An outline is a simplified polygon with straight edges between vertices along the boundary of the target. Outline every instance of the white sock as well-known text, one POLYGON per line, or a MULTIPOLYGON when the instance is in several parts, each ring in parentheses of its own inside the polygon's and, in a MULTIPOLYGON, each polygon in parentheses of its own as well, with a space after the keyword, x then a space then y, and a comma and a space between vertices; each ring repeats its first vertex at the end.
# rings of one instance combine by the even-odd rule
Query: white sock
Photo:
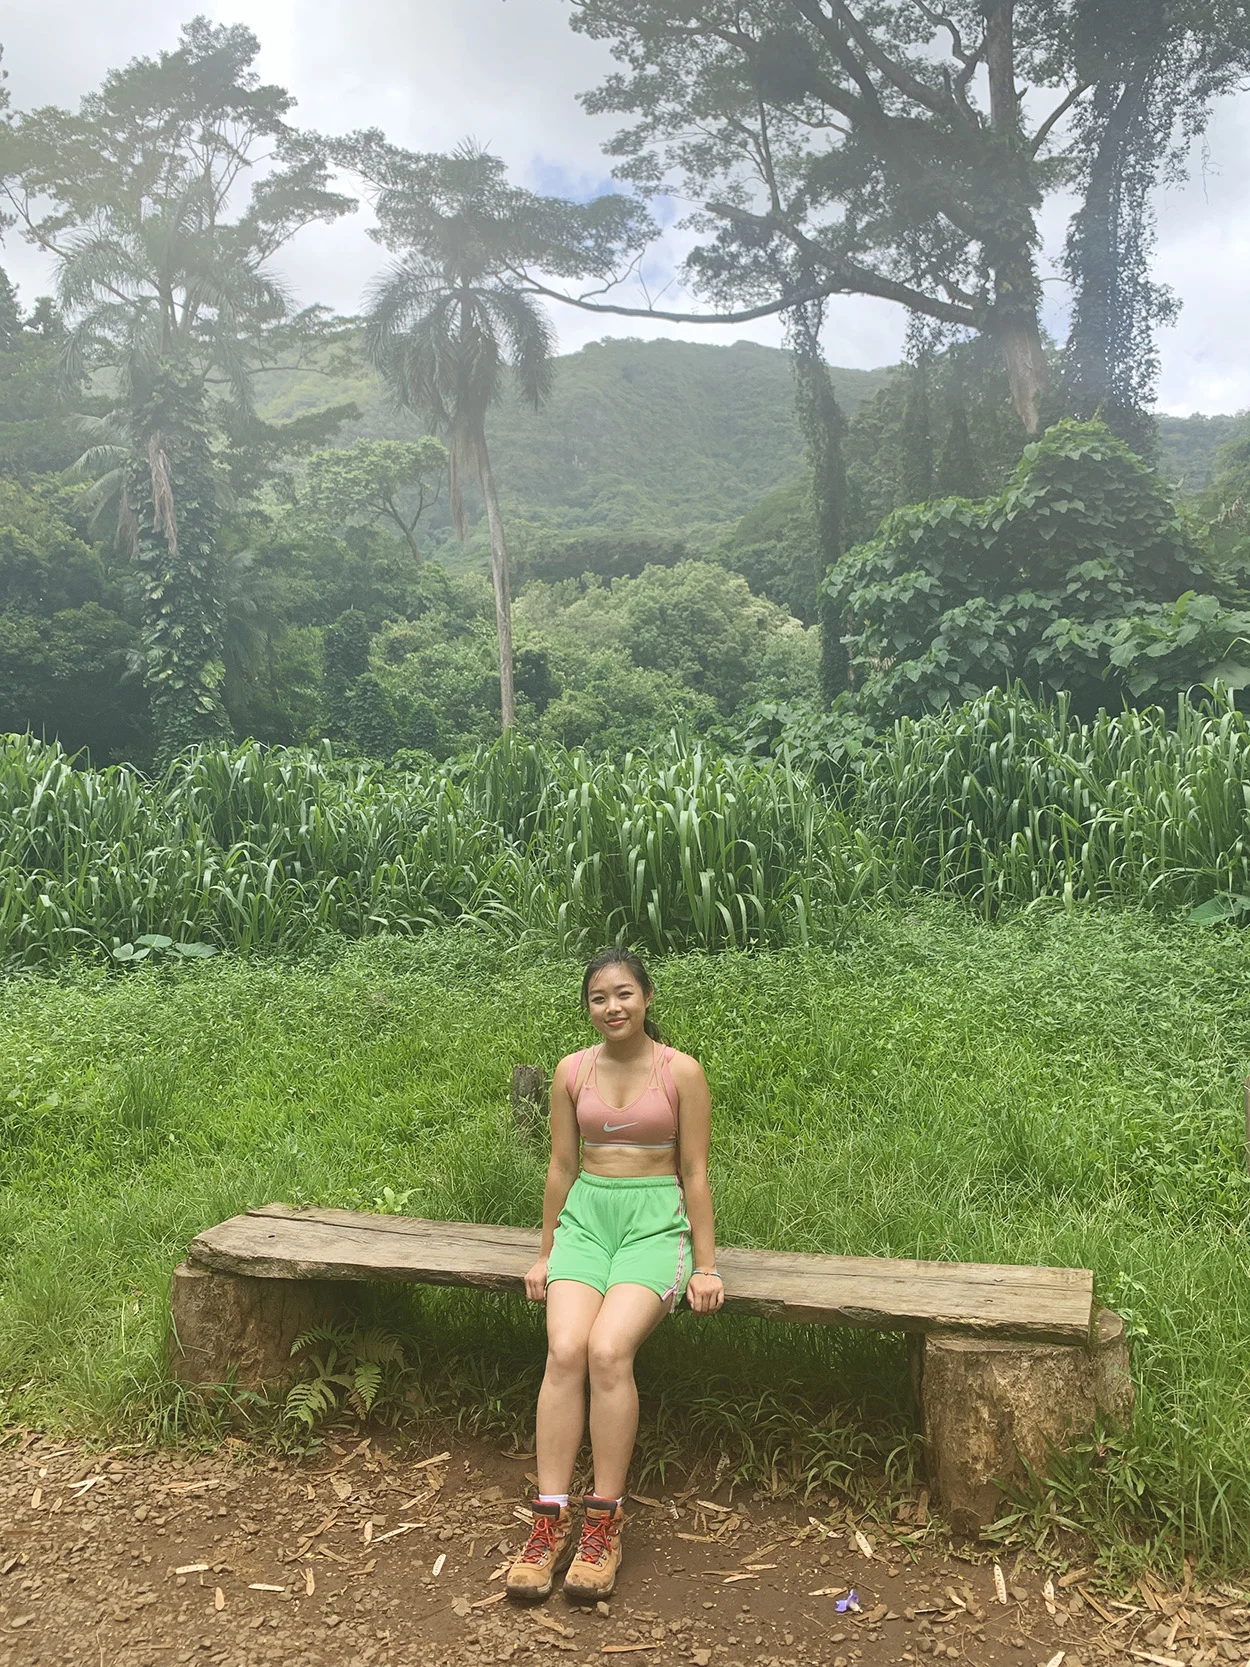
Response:
POLYGON ((563 1508, 568 1506, 569 1494, 550 1494, 538 1493, 537 1502, 545 1504, 556 1504, 563 1508))

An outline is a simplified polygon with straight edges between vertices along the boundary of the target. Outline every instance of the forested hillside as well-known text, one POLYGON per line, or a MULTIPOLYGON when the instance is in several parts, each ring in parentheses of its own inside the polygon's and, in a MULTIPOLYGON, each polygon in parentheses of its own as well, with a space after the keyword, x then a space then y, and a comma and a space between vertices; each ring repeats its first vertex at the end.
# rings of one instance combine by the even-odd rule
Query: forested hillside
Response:
POLYGON ((1243 412, 1236 414, 1218 414, 1209 416, 1197 413, 1187 417, 1162 415, 1157 418, 1161 470, 1165 477, 1188 493, 1200 493, 1208 484, 1221 447, 1233 440, 1244 436, 1250 426, 1250 416, 1243 412))
MULTIPOLYGON (((510 510, 551 529, 630 528, 695 535, 736 520, 803 471, 803 443, 797 425, 791 357, 784 351, 742 341, 727 347, 692 341, 621 339, 599 341, 557 360, 553 397, 538 413, 509 398, 491 411, 488 427, 501 492, 510 510)), ((349 401, 360 407, 360 420, 344 424, 338 439, 416 437, 422 427, 409 413, 394 409, 374 375, 333 377, 312 371, 273 374, 261 380, 262 411, 269 421, 282 421, 349 401)), ((1161 472, 1193 493, 1205 486, 1217 449, 1246 428, 1243 416, 1159 417, 1161 472)), ((835 391, 848 419, 888 383, 890 368, 831 370, 835 391)), ((446 507, 437 505, 422 519, 426 535, 448 528, 446 507)))
MULTIPOLYGON (((508 508, 557 529, 638 527, 685 533, 735 520, 803 468, 790 357, 786 352, 743 341, 728 347, 684 341, 617 339, 594 343, 556 361, 553 396, 538 413, 509 398, 491 411, 487 425, 500 489, 508 508)), ((263 415, 279 422, 334 404, 354 400, 362 418, 343 427, 339 439, 416 436, 422 430, 413 417, 390 406, 379 381, 370 375, 339 379, 313 372, 272 375, 262 385, 263 415)), ((831 372, 838 397, 848 416, 886 384, 889 371, 836 369, 831 372)), ((446 511, 436 507, 422 523, 431 530, 447 525, 446 511)))

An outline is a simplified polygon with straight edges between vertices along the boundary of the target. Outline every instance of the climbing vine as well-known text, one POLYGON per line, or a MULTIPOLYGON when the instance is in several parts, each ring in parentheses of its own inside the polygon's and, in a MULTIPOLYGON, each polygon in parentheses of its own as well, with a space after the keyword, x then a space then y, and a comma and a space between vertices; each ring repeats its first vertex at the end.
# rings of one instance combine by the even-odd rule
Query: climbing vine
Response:
POLYGON ((138 451, 126 469, 124 518, 142 594, 143 672, 150 696, 161 761, 167 761, 187 745, 227 740, 231 729, 222 698, 224 667, 221 590, 215 544, 219 519, 202 380, 167 359, 158 364, 149 386, 137 394, 131 418, 138 451))

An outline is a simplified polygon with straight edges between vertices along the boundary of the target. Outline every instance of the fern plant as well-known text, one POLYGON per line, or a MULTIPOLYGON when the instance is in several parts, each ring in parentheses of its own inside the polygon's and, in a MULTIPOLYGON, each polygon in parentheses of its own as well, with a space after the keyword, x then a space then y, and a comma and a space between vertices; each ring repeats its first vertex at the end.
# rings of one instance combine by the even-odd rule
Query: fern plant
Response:
POLYGON ((363 1419, 373 1414, 386 1417, 393 1423, 409 1399, 410 1373, 402 1344, 395 1335, 379 1327, 362 1328, 349 1325, 318 1325, 300 1335, 292 1346, 292 1357, 302 1354, 311 1375, 292 1386, 284 1403, 283 1420, 312 1431, 321 1420, 346 1409, 363 1419))

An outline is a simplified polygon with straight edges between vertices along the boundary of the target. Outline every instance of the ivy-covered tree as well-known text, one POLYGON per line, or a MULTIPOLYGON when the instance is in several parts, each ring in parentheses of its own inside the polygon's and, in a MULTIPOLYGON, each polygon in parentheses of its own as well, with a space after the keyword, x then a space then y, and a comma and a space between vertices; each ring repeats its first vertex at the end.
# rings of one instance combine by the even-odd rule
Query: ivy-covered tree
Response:
POLYGON ((399 718, 391 696, 374 674, 367 672, 358 678, 351 691, 349 699, 349 725, 351 742, 358 751, 371 758, 386 760, 395 752, 399 736, 399 718))
POLYGON ((986 485, 985 472, 973 442, 967 404, 962 391, 957 386, 949 393, 946 404, 946 433, 935 468, 935 489, 938 495, 974 498, 982 495, 986 485))
POLYGON ((85 464, 109 472, 119 506, 119 531, 140 576, 143 598, 144 668, 162 758, 193 742, 221 739, 229 728, 223 697, 223 612, 216 540, 221 515, 213 454, 216 406, 229 407, 237 421, 251 410, 253 373, 320 319, 295 318, 273 256, 305 225, 338 217, 353 205, 332 189, 322 151, 288 124, 291 95, 261 81, 251 67, 260 48, 249 30, 196 19, 183 28, 179 47, 117 70, 73 112, 46 106, 15 117, 2 153, 6 203, 30 240, 56 257, 58 297, 66 325, 61 367, 70 388, 92 376, 111 392, 111 411, 85 464))
POLYGON ((1008 379, 992 344, 979 337, 924 354, 924 364, 905 363, 895 370, 886 386, 856 411, 847 428, 845 448, 848 478, 848 546, 871 538, 885 515, 906 505, 951 496, 975 497, 1001 489, 1019 461, 1025 436, 1013 420, 1008 379), (923 377, 923 394, 916 386, 923 377))
POLYGON ((428 503, 434 502, 447 471, 448 451, 438 439, 428 436, 412 442, 359 439, 347 447, 318 450, 308 460, 303 500, 313 511, 337 525, 384 523, 396 528, 405 540, 417 565, 424 559, 415 538, 415 528, 428 503))
POLYGON ((368 672, 371 632, 367 618, 358 609, 344 611, 325 631, 323 684, 327 733, 335 740, 348 740, 352 735, 351 694, 357 681, 368 672))
POLYGON ((1075 72, 1088 91, 1074 108, 1072 157, 1081 203, 1071 222, 1064 265, 1075 295, 1064 369, 1066 407, 1076 416, 1099 416, 1140 455, 1152 456, 1157 438, 1151 414, 1159 365, 1155 329, 1176 315, 1178 300, 1149 275, 1156 233, 1152 199, 1158 180, 1182 177, 1187 153, 1206 126, 1213 100, 1238 88, 1250 67, 1250 15, 1240 0, 1084 0, 1073 9, 1071 36, 1075 72))
POLYGON ((931 396, 932 354, 926 349, 919 352, 910 367, 902 416, 902 425, 899 488, 905 503, 923 503, 934 494, 937 462, 935 442, 933 400, 931 396))
MULTIPOLYGON (((797 410, 807 447, 812 517, 815 535, 816 579, 835 566, 846 547, 847 515, 847 483, 843 443, 846 426, 820 346, 821 304, 812 300, 794 309, 789 321, 796 382, 797 410)), ((816 611, 820 630, 820 687, 825 704, 830 705, 847 686, 848 667, 843 644, 839 610, 832 593, 817 585, 816 611)))

